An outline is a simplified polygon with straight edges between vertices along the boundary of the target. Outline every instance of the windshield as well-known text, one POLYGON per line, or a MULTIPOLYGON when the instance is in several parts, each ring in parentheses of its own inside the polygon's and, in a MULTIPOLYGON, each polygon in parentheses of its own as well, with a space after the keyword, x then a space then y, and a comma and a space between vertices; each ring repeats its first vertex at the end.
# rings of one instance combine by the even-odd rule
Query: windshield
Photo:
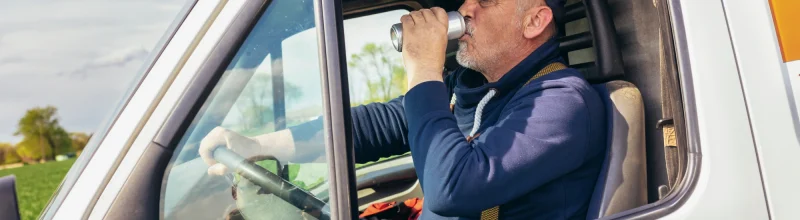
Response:
MULTIPOLYGON (((259 177, 276 176, 284 182, 279 184, 296 186, 299 190, 324 203, 328 203, 328 164, 322 130, 323 106, 317 33, 312 0, 275 0, 270 3, 221 75, 214 88, 178 144, 167 172, 162 197, 162 216, 166 219, 190 219, 220 216, 227 218, 237 216, 247 219, 296 219, 301 216, 308 219, 315 219, 314 215, 297 207, 244 176, 233 173, 221 176, 208 175, 209 166, 199 157, 199 145, 214 129, 219 127, 241 136, 253 138, 273 135, 294 127, 311 126, 317 129, 298 129, 293 134, 297 148, 310 149, 315 156, 291 162, 277 161, 267 153, 254 156, 241 156, 250 163, 263 169, 259 177)), ((344 21, 345 31, 351 88, 361 92, 350 92, 352 105, 386 100, 405 93, 405 74, 398 68, 402 63, 399 53, 392 53, 387 29, 408 11, 396 10, 373 16, 365 16, 344 21), (380 58, 373 61, 384 62, 392 71, 375 71, 353 62, 351 58, 367 52, 367 48, 377 49, 381 50, 380 58), (391 83, 385 93, 371 91, 387 82, 391 83)), ((370 164, 356 164, 359 168, 370 164)))
MULTIPOLYGON (((254 136, 268 134, 320 118, 323 112, 316 29, 312 0, 275 0, 270 3, 222 73, 220 79, 183 136, 176 149, 165 178, 162 216, 166 219, 199 219, 211 216, 243 216, 249 219, 296 219, 302 211, 272 194, 259 192, 259 187, 252 182, 238 175, 213 176, 207 174, 208 166, 199 156, 198 145, 213 129, 220 127, 244 136, 254 136)), ((275 161, 264 158, 247 158, 252 162, 276 174, 303 189, 315 188, 326 184, 328 166, 325 157, 302 164, 283 164, 279 167, 275 161)), ((324 142, 313 140, 306 145, 318 146, 322 150, 319 154, 324 155, 324 142)))

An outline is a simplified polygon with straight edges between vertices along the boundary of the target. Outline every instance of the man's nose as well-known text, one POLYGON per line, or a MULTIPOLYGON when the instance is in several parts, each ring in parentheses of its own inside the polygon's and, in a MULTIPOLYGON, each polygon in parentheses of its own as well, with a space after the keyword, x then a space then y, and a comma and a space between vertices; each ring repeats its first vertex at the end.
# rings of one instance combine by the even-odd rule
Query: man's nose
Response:
POLYGON ((471 18, 473 17, 475 8, 478 4, 478 0, 465 0, 458 10, 461 15, 465 17, 469 17, 471 18))

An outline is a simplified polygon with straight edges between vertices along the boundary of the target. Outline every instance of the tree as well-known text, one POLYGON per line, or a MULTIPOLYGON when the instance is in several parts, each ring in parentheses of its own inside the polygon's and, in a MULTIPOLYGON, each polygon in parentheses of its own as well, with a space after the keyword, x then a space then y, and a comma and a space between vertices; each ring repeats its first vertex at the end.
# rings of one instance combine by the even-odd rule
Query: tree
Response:
POLYGON ((60 126, 57 114, 57 109, 52 106, 30 108, 20 120, 18 124, 18 128, 14 135, 23 136, 23 141, 17 145, 17 152, 23 157, 27 157, 32 159, 37 158, 41 160, 54 159, 56 153, 67 151, 71 146, 71 139, 65 130, 60 126), (34 149, 38 148, 38 152, 34 149))
POLYGON ((389 45, 384 44, 368 43, 362 49, 360 53, 351 55, 348 66, 363 75, 365 80, 364 84, 368 90, 367 97, 363 102, 354 101, 353 104, 387 101, 400 95, 404 94, 407 90, 406 73, 399 54, 395 53, 389 45))
POLYGON ((12 144, 8 143, 0 143, 0 164, 8 164, 20 162, 20 158, 18 154, 17 156, 16 150, 12 144))
POLYGON ((76 152, 82 152, 82 151, 88 143, 89 139, 91 138, 92 134, 88 134, 80 132, 72 132, 74 133, 70 133, 71 145, 72 149, 76 152))
POLYGON ((26 137, 17 144, 16 152, 25 162, 29 163, 33 162, 37 160, 41 161, 46 159, 46 155, 47 156, 52 154, 52 148, 50 144, 45 141, 40 141, 40 139, 36 137, 26 137))

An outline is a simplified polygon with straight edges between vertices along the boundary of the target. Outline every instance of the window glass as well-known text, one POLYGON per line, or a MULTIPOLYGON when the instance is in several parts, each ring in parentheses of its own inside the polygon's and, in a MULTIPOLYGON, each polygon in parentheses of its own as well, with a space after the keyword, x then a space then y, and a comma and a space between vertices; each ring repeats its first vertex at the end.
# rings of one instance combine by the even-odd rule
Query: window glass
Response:
MULTIPOLYGON (((400 17, 408 13, 408 10, 393 10, 366 16, 344 20, 344 32, 347 56, 349 85, 351 106, 354 106, 376 102, 387 102, 405 94, 408 90, 406 75, 401 54, 392 46, 389 30, 392 25, 400 22, 400 17)), ((405 198, 422 196, 420 190, 414 189, 414 176, 408 174, 414 172, 409 153, 397 155, 362 164, 355 164, 356 170, 356 181, 367 187, 357 190, 359 211, 376 202, 395 201, 401 201, 405 198), (391 179, 391 182, 380 183, 380 179, 391 179), (374 188, 369 185, 379 185, 382 187, 374 188)))
MULTIPOLYGON (((351 106, 354 106, 376 102, 386 102, 403 95, 408 91, 406 73, 404 67, 401 53, 395 50, 389 35, 389 30, 392 25, 400 22, 400 17, 408 13, 407 10, 400 9, 344 20, 345 41, 347 57, 349 85, 351 106)), ((372 164, 379 163, 402 155, 387 158, 383 158, 378 161, 362 164, 356 164, 356 169, 372 164)))
POLYGON ((347 56, 350 97, 352 106, 374 102, 385 102, 404 94, 408 89, 401 53, 395 50, 390 39, 389 30, 392 25, 400 22, 400 17, 408 13, 408 10, 394 10, 386 12, 350 19, 344 21, 344 32, 347 56))
MULTIPOLYGON (((255 183, 237 174, 231 174, 220 176, 207 174, 209 166, 200 157, 198 152, 200 143, 217 127, 222 127, 233 133, 246 137, 255 137, 279 133, 297 126, 320 125, 323 113, 317 39, 311 0, 297 1, 284 0, 272 2, 237 52, 178 145, 167 172, 162 204, 164 219, 188 219, 218 216, 224 219, 241 217, 245 219, 314 219, 314 217, 275 195, 267 192, 255 183)), ((405 75, 400 54, 391 45, 387 29, 408 11, 396 10, 345 20, 344 27, 352 105, 388 101, 407 92, 405 75)), ((328 162, 325 157, 321 126, 314 129, 298 129, 293 133, 297 150, 314 151, 314 157, 283 164, 265 157, 250 157, 250 163, 258 165, 324 202, 328 201, 328 162)))
MULTIPOLYGON (((312 0, 273 0, 234 56, 186 132, 182 136, 167 170, 162 199, 163 219, 316 219, 314 213, 306 212, 279 196, 289 190, 272 191, 236 172, 220 175, 208 175, 209 167, 199 155, 200 143, 221 127, 233 134, 256 139, 283 131, 287 128, 305 123, 322 123, 321 118, 323 114, 317 36, 312 0)), ((293 191, 314 196, 308 198, 327 202, 328 163, 322 138, 310 138, 302 143, 305 150, 317 156, 302 163, 290 163, 273 160, 270 153, 254 151, 247 153, 236 148, 244 142, 225 136, 226 143, 232 146, 236 155, 247 160, 246 164, 255 165, 270 172, 256 172, 257 177, 276 177, 301 189, 293 191)), ((303 136, 322 136, 321 128, 317 130, 300 130, 294 135, 303 136)))

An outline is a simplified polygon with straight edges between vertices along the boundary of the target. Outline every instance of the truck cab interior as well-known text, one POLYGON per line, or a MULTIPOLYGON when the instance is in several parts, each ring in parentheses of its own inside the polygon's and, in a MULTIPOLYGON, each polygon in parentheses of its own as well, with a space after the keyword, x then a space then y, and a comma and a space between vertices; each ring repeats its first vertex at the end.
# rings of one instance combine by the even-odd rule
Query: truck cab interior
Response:
MULTIPOLYGON (((580 70, 586 78, 605 98, 609 125, 607 157, 596 186, 587 217, 591 219, 606 217, 655 203, 669 195, 679 184, 686 168, 686 151, 682 149, 681 106, 677 104, 680 97, 672 45, 671 28, 666 1, 604 0, 571 0, 567 2, 565 22, 558 24, 562 35, 559 40, 562 54, 572 68, 580 70)), ((371 167, 367 166, 356 172, 366 176, 357 180, 359 208, 363 209, 373 202, 396 201, 422 196, 409 155, 371 167)), ((447 11, 457 10, 462 1, 363 1, 356 0, 344 2, 345 16, 360 16, 387 5, 402 5, 410 10, 435 6, 442 7, 447 11)), ((449 54, 446 64, 447 69, 454 69, 458 65, 453 54, 449 54)), ((457 50, 452 43, 448 51, 457 50)))
MULTIPOLYGON (((240 175, 212 176, 207 174, 208 166, 198 157, 197 148, 202 138, 217 126, 228 127, 248 137, 285 129, 319 118, 325 110, 321 108, 319 70, 314 61, 321 39, 316 38, 315 9, 312 0, 273 0, 258 4, 260 8, 243 35, 231 41, 234 48, 224 52, 221 66, 210 71, 206 78, 193 81, 197 94, 180 102, 187 102, 186 115, 169 117, 164 129, 153 141, 153 158, 139 163, 131 177, 139 175, 147 177, 126 183, 105 217, 177 219, 215 218, 234 219, 326 219, 325 213, 331 200, 328 165, 324 156, 295 164, 281 164, 267 157, 242 159, 254 170, 269 170, 255 176, 278 184, 267 191, 256 181, 240 175), (147 206, 139 210, 146 210, 158 203, 157 213, 132 211, 131 206, 147 206), (146 188, 126 187, 136 184, 159 188, 158 192, 142 192, 146 188)), ((609 127, 606 158, 590 204, 587 219, 622 217, 653 206, 681 189, 681 180, 687 169, 683 120, 670 19, 667 1, 615 0, 568 0, 565 21, 558 25, 562 35, 559 39, 562 54, 571 67, 578 69, 604 97, 609 127)), ((340 97, 352 106, 377 100, 369 95, 382 88, 357 83, 372 82, 355 61, 367 53, 389 49, 388 54, 399 56, 392 48, 366 43, 373 41, 388 42, 390 25, 399 22, 399 16, 413 10, 437 6, 449 11, 457 10, 463 1, 439 0, 342 0, 341 5, 344 44, 347 68, 348 97, 340 97), (368 22, 379 22, 373 28, 368 22)), ((409 153, 365 164, 354 164, 354 179, 345 186, 354 190, 359 212, 378 202, 400 201, 423 196, 409 153)), ((448 53, 445 69, 450 70, 457 66, 454 53, 448 53)), ((398 64, 387 57, 384 68, 393 69, 398 64)), ((311 137, 306 145, 313 146, 326 144, 311 137)), ((455 52, 456 44, 450 44, 447 52, 455 52)))

